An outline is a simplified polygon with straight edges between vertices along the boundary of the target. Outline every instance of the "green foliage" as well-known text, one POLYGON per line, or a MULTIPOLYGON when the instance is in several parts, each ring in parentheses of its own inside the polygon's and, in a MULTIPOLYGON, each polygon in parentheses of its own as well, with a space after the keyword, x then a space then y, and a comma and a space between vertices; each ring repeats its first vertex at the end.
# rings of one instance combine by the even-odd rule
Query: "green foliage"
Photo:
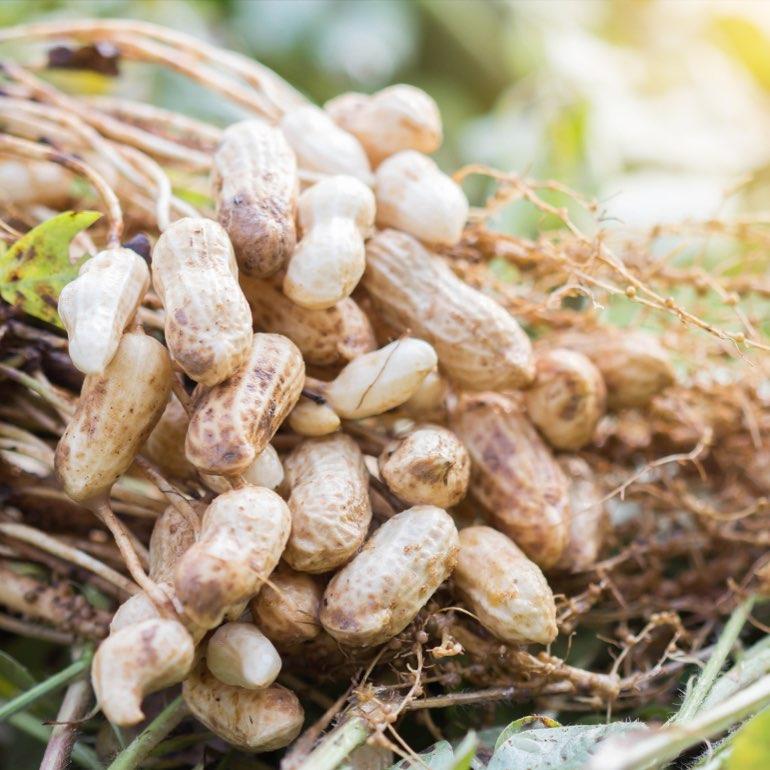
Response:
POLYGON ((0 650, 0 697, 8 697, 17 691, 32 687, 36 684, 36 680, 26 667, 5 651, 0 650))
POLYGON ((94 223, 102 215, 95 211, 67 211, 52 217, 31 230, 14 243, 0 258, 0 296, 7 301, 30 315, 57 326, 62 327, 57 310, 57 301, 62 288, 76 276, 81 263, 73 264, 69 256, 69 247, 74 236, 94 223))
POLYGON ((735 736, 727 765, 728 770, 766 770, 770 765, 770 708, 761 712, 744 726, 735 736))
POLYGON ((504 728, 498 737, 494 747, 496 751, 512 736, 527 729, 532 729, 534 725, 540 725, 545 728, 552 728, 561 727, 560 723, 547 717, 536 715, 530 715, 514 721, 504 728))

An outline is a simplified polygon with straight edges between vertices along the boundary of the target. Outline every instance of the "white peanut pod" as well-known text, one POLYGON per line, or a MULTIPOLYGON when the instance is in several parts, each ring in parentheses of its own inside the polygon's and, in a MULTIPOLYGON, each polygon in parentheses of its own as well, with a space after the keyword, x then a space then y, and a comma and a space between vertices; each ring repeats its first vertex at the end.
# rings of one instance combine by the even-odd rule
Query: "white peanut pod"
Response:
POLYGON ((288 745, 300 732, 304 719, 304 712, 296 696, 288 689, 276 684, 264 689, 251 690, 222 683, 201 664, 184 680, 182 693, 185 701, 196 719, 218 736, 239 749, 250 752, 271 751, 288 745))
POLYGON ((102 251, 84 263, 77 278, 63 288, 59 297, 58 310, 69 337, 68 351, 74 365, 85 374, 101 374, 115 355, 123 332, 133 317, 150 285, 150 274, 146 262, 135 252, 130 249, 119 247, 102 251))
MULTIPOLYGON (((149 544, 149 577, 157 582, 172 583, 174 577, 176 566, 183 556, 196 541, 196 534, 190 521, 172 505, 169 505, 154 524, 149 544)), ((203 503, 193 503, 197 507, 203 503)))
POLYGON ((41 205, 56 208, 63 208, 71 198, 75 197, 77 188, 75 176, 63 166, 52 162, 4 158, 0 162, 0 201, 6 207, 15 206, 21 208, 32 205, 41 205))
POLYGON ((429 252, 414 238, 393 229, 376 234, 367 244, 367 268, 363 282, 375 310, 385 322, 400 330, 405 330, 431 343, 437 352, 441 370, 459 386, 472 390, 518 388, 525 386, 533 379, 535 370, 531 343, 513 316, 490 297, 474 289, 458 278, 440 258, 429 252))
POLYGON ((210 672, 222 683, 248 689, 259 689, 267 687, 274 682, 281 669, 281 658, 270 640, 252 623, 238 622, 230 622, 222 625, 215 631, 208 641, 206 649, 206 663, 210 672))
POLYGON ((379 458, 380 475, 390 490, 409 505, 426 504, 446 508, 456 505, 466 494, 470 477, 470 459, 467 451, 455 434, 439 426, 427 425, 419 427, 403 438, 391 442, 382 452, 379 458))
POLYGON ((339 416, 348 419, 359 419, 380 414, 407 401, 416 391, 426 376, 437 366, 436 354, 431 345, 420 339, 404 338, 395 341, 378 350, 360 356, 345 367, 334 380, 324 386, 323 395, 329 404, 339 416))
POLYGON ((230 236, 241 271, 250 276, 269 276, 281 269, 294 249, 296 239, 295 220, 298 190, 297 163, 294 153, 280 130, 258 120, 246 120, 229 126, 223 133, 221 143, 214 155, 212 167, 212 180, 218 220, 230 236))
MULTIPOLYGON (((126 628, 147 620, 158 619, 162 617, 157 607, 144 591, 140 591, 132 595, 121 604, 114 613, 109 626, 110 634, 114 635, 126 628)), ((161 589, 173 594, 173 587, 161 584, 161 589)))
POLYGON ((182 624, 175 620, 161 619, 149 619, 126 627, 111 635, 101 643, 93 659, 91 677, 98 703, 109 721, 120 726, 128 726, 136 724, 144 718, 140 703, 145 695, 181 681, 187 675, 194 661, 194 646, 192 638, 182 624))
POLYGON ((371 232, 374 224, 375 202, 371 189, 354 177, 338 175, 324 179, 303 192, 299 200, 299 219, 303 232, 303 236, 289 262, 283 284, 283 291, 295 304, 308 309, 319 310, 332 307, 350 295, 363 275, 366 263, 364 240, 371 232))
POLYGON ((291 523, 291 515, 287 506, 277 494, 265 488, 246 486, 218 496, 207 508, 202 519, 199 539, 183 556, 177 566, 175 576, 176 593, 186 613, 196 624, 209 628, 217 626, 228 608, 257 594, 263 583, 276 566, 288 539, 291 523))
POLYGON ((374 167, 386 158, 403 150, 414 150, 429 154, 440 148, 443 136, 441 116, 435 101, 423 90, 407 84, 395 84, 370 95, 355 93, 341 94, 326 103, 324 108, 338 125, 356 137, 364 148, 374 167))
POLYGON ((392 156, 381 163, 375 174, 375 192, 377 211, 377 225, 383 228, 392 227, 403 231, 429 244, 452 246, 460 240, 469 212, 468 201, 461 187, 441 171, 432 159, 416 151, 408 150, 392 156))
POLYGON ((488 526, 473 526, 461 530, 459 536, 460 547, 458 560, 453 576, 454 584, 470 609, 484 627, 502 641, 547 644, 553 641, 557 635, 556 610, 553 594, 540 568, 526 557, 522 551, 505 535, 488 526))
POLYGON ((283 558, 293 569, 310 573, 321 573, 329 571, 347 562, 360 547, 366 536, 372 514, 368 493, 368 475, 361 450, 353 439, 343 434, 336 434, 330 437, 306 440, 296 448, 286 460, 287 479, 291 492, 288 503, 292 516, 291 532, 283 558))
POLYGON ((472 464, 471 493, 488 512, 496 527, 512 539, 526 555, 544 569, 554 566, 564 551, 568 540, 571 512, 565 476, 549 449, 522 411, 510 401, 495 394, 480 394, 462 399, 451 415, 451 426, 469 452, 472 464))
MULTIPOLYGON (((263 487, 273 490, 280 486, 284 478, 284 469, 278 454, 272 445, 268 444, 252 463, 241 475, 242 479, 250 485, 263 487)), ((219 494, 231 490, 231 484, 224 478, 207 474, 200 474, 208 487, 219 494)))
POLYGON ((317 577, 294 570, 282 562, 271 575, 269 582, 250 603, 250 609, 254 621, 263 633, 276 645, 283 648, 314 639, 321 631, 321 626, 318 618, 324 589, 322 582, 317 577))
POLYGON ((300 350, 307 364, 323 366, 345 363, 376 348, 376 339, 369 319, 352 298, 345 298, 331 307, 319 310, 309 309, 297 305, 269 282, 241 276, 241 285, 251 308, 255 328, 259 331, 282 334, 294 342, 300 350))
POLYGON ((402 406, 404 413, 410 417, 419 420, 444 421, 446 417, 446 403, 448 388, 446 380, 436 371, 432 371, 425 378, 418 389, 402 406))
POLYGON ((179 479, 185 479, 194 478, 197 469, 185 457, 185 440, 190 418, 176 395, 172 395, 160 419, 151 432, 143 448, 142 452, 165 473, 179 479))
POLYGON ((367 156, 362 146, 354 136, 338 127, 332 119, 320 108, 313 106, 303 106, 287 112, 281 121, 280 126, 289 144, 295 152, 300 169, 322 175, 334 175, 343 174, 353 176, 369 186, 373 185, 373 177, 367 156))
POLYGON ((153 250, 152 263, 153 285, 165 307, 165 337, 172 359, 196 382, 210 386, 221 382, 231 375, 247 360, 252 340, 252 322, 248 304, 238 283, 238 270, 230 241, 226 232, 217 222, 209 219, 188 217, 175 221, 162 233, 153 250))
POLYGON ((561 348, 536 352, 536 379, 525 395, 527 411, 531 420, 554 448, 564 450, 579 450, 592 439, 598 422, 605 412, 606 402, 606 388, 601 374, 588 357, 580 353, 561 348))
POLYGON ((396 515, 378 528, 356 557, 337 573, 325 591, 320 617, 323 627, 340 643, 356 647, 372 646, 387 641, 404 629, 455 567, 458 551, 458 533, 452 518, 442 509, 431 506, 416 506, 396 515))
POLYGON ((168 401, 171 390, 172 372, 171 363, 165 347, 148 335, 132 332, 123 335, 117 352, 103 374, 86 376, 77 409, 58 443, 55 456, 56 471, 67 494, 78 502, 89 501, 107 493, 112 485, 128 468, 160 417, 168 401))
POLYGON ((341 427, 341 420, 335 411, 325 403, 319 403, 303 396, 289 415, 288 420, 289 426, 297 433, 303 436, 312 437, 324 436, 333 433, 341 427))
POLYGON ((265 449, 280 425, 299 399, 305 378, 303 358, 297 347, 284 336, 273 334, 255 334, 248 360, 227 380, 209 389, 196 389, 185 446, 187 459, 200 470, 213 474, 231 475, 244 472, 265 449))

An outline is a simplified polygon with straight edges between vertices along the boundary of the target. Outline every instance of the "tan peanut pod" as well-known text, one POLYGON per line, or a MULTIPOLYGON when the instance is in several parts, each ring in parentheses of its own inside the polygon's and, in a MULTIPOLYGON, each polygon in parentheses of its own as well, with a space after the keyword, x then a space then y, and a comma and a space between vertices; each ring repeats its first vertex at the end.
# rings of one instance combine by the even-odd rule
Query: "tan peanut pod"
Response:
POLYGON ((202 520, 199 539, 183 556, 177 566, 175 578, 175 589, 187 615, 198 625, 211 628, 217 625, 230 606, 246 600, 257 594, 264 581, 274 569, 285 547, 291 524, 291 515, 284 501, 275 493, 265 488, 246 486, 218 496, 207 508, 202 520))
POLYGON ((341 423, 339 416, 331 407, 324 403, 319 403, 303 396, 289 415, 288 420, 289 426, 298 434, 309 437, 317 437, 327 435, 339 430, 341 423))
POLYGON ((247 275, 262 277, 274 274, 283 266, 295 247, 296 237, 295 220, 298 190, 297 163, 294 153, 281 131, 259 120, 246 120, 229 126, 223 133, 221 144, 214 155, 212 169, 212 185, 216 202, 217 218, 231 239, 241 271, 247 275))
POLYGON ((355 177, 368 186, 373 186, 373 177, 368 158, 362 146, 355 137, 338 127, 330 117, 320 108, 313 106, 303 106, 286 113, 281 121, 280 126, 289 144, 295 152, 300 169, 322 175, 334 175, 343 174, 355 177))
POLYGON ((324 179, 303 192, 299 200, 299 220, 303 230, 303 236, 289 262, 283 282, 283 291, 296 305, 313 310, 331 308, 351 294, 363 275, 366 263, 364 239, 370 235, 374 224, 375 202, 372 190, 354 177, 338 175, 324 179))
POLYGON ((146 263, 135 251, 119 247, 102 251, 84 263, 77 278, 63 288, 59 297, 58 310, 69 337, 68 352, 75 367, 86 374, 101 374, 115 355, 123 332, 133 317, 150 285, 150 273, 146 263))
POLYGON ((249 604, 254 622, 267 637, 280 648, 283 648, 314 639, 321 632, 321 626, 318 618, 323 594, 323 585, 317 577, 293 570, 282 561, 270 577, 270 581, 249 604))
POLYGON ((145 695, 181 681, 187 675, 194 661, 194 645, 191 637, 182 624, 175 620, 161 619, 149 619, 126 627, 108 637, 98 648, 92 663, 91 678, 98 703, 109 721, 120 726, 128 726, 136 724, 145 718, 140 704, 145 695))
POLYGON ((380 164, 375 174, 375 190, 378 226, 384 228, 393 227, 430 244, 453 246, 460 240, 469 212, 468 201, 461 187, 441 171, 432 159, 418 152, 407 150, 392 156, 380 164))
POLYGON ((579 572, 592 568, 599 557, 608 526, 608 517, 602 494, 590 466, 579 456, 565 455, 558 458, 559 464, 568 480, 568 492, 572 514, 570 524, 568 542, 555 568, 571 572, 579 572))
POLYGON ((336 574, 325 591, 320 617, 323 626, 338 642, 355 647, 371 646, 387 641, 404 629, 455 567, 458 551, 458 533, 452 518, 442 509, 431 506, 416 506, 396 515, 378 528, 356 557, 336 574))
MULTIPOLYGON (((284 478, 284 469, 278 454, 272 445, 268 444, 252 463, 241 475, 242 479, 250 485, 263 487, 273 490, 280 486, 284 478)), ((233 487, 227 479, 220 476, 205 474, 201 474, 202 478, 210 489, 219 494, 229 491, 233 487)))
MULTIPOLYGON (((116 634, 126 628, 147 620, 158 619, 162 617, 156 606, 144 591, 139 591, 128 598, 118 607, 113 616, 109 627, 111 635, 116 634)), ((163 590, 173 594, 173 586, 161 585, 163 590)))
POLYGON ((456 505, 466 494, 470 476, 470 459, 467 451, 455 434, 439 426, 427 425, 419 427, 403 438, 393 441, 384 449, 379 458, 380 474, 390 490, 409 505, 425 504, 445 508, 456 505))
POLYGON ((568 348, 582 353, 588 357, 600 371, 607 388, 607 402, 610 409, 616 410, 644 406, 658 393, 675 382, 676 376, 668 354, 654 335, 643 331, 603 327, 590 332, 566 332, 548 339, 548 345, 568 348))
POLYGON ((414 419, 443 421, 446 416, 446 401, 448 390, 447 383, 437 371, 431 371, 425 378, 417 390, 402 406, 403 412, 414 419))
POLYGON ((463 397, 452 415, 450 425, 470 453, 472 465, 470 492, 487 509, 494 524, 520 547, 526 555, 544 569, 555 565, 563 553, 569 538, 570 514, 567 479, 550 451, 523 412, 508 400, 494 393, 463 397))
MULTIPOLYGON (((169 505, 160 517, 155 521, 149 543, 149 576, 157 582, 172 583, 176 567, 182 557, 196 541, 196 535, 188 518, 182 515, 173 505, 169 505)), ((193 504, 197 506, 202 506, 201 502, 193 504)))
POLYGON ((194 478, 197 469, 185 457, 185 440, 189 422, 189 417, 186 411, 173 393, 160 419, 153 429, 141 451, 167 475, 180 479, 194 478))
POLYGON ((164 346, 147 334, 124 333, 116 354, 102 375, 90 375, 85 378, 76 412, 63 434, 56 449, 55 467, 65 491, 74 501, 85 502, 105 494, 121 474, 127 470, 164 410, 171 391, 172 371, 170 359, 164 346))
POLYGON ((4 157, 0 163, 0 202, 7 207, 15 206, 19 208, 34 205, 39 205, 62 208, 76 195, 77 186, 74 175, 61 165, 44 161, 18 160, 4 157))
POLYGON ((298 306, 269 282, 241 276, 241 285, 251 308, 255 328, 265 332, 282 334, 294 342, 300 350, 307 364, 323 366, 345 363, 376 348, 374 332, 368 318, 353 299, 347 297, 331 307, 319 310, 312 310, 298 306))
POLYGON ((222 683, 201 664, 183 682, 183 697, 195 718, 215 734, 240 750, 251 752, 271 751, 288 745, 300 732, 304 719, 304 712, 295 694, 286 688, 276 684, 264 689, 250 690, 222 683))
POLYGON ((286 460, 286 473, 291 492, 288 503, 292 516, 291 532, 283 558, 295 570, 311 573, 327 572, 347 562, 359 548, 366 537, 372 513, 368 493, 368 475, 361 450, 352 438, 343 434, 336 434, 330 437, 306 440, 296 448, 286 460))
POLYGON ((248 304, 238 283, 238 271, 231 243, 225 230, 215 221, 204 218, 183 218, 174 222, 162 233, 153 250, 152 263, 153 285, 165 307, 165 337, 172 359, 196 382, 210 386, 221 382, 233 374, 247 360, 252 340, 252 322, 248 304))
POLYGON ((326 103, 324 108, 339 126, 356 137, 362 145, 374 167, 384 159, 403 150, 414 150, 429 154, 440 148, 443 136, 442 123, 438 107, 433 99, 423 90, 407 84, 395 84, 370 95, 355 93, 341 94, 326 103))
POLYGON ((460 545, 458 561, 453 576, 454 584, 470 609, 484 627, 502 641, 548 644, 557 637, 556 610, 553 594, 539 567, 533 562, 504 534, 488 526, 471 526, 460 531, 459 538, 460 545))
POLYGON ((324 385, 323 394, 328 403, 340 417, 348 419, 359 419, 380 414, 403 403, 413 395, 429 372, 435 369, 437 361, 436 354, 431 345, 421 339, 403 338, 370 353, 364 354, 348 364, 333 381, 324 385))
POLYGON ((531 343, 513 316, 491 298, 469 286, 455 275, 441 259, 429 252, 414 238, 394 230, 387 230, 376 235, 367 243, 367 268, 363 282, 376 311, 386 323, 430 342, 436 350, 441 370, 460 387, 474 390, 518 388, 526 386, 535 377, 531 343))
POLYGON ((304 363, 300 352, 292 342, 280 334, 254 334, 250 357, 228 380, 207 390, 196 389, 185 446, 187 459, 200 470, 213 474, 229 475, 243 473, 265 449, 280 425, 299 399, 304 383, 304 363))
POLYGON ((271 685, 279 674, 281 667, 281 658, 270 640, 256 627, 251 623, 239 622, 231 622, 222 625, 215 631, 208 641, 206 649, 206 663, 210 672, 222 683, 248 689, 260 689, 271 685))
POLYGON ((601 373, 588 357, 580 353, 562 348, 536 352, 536 379, 525 395, 527 411, 530 418, 553 447, 562 450, 578 450, 591 441, 598 423, 606 409, 606 388, 601 373))

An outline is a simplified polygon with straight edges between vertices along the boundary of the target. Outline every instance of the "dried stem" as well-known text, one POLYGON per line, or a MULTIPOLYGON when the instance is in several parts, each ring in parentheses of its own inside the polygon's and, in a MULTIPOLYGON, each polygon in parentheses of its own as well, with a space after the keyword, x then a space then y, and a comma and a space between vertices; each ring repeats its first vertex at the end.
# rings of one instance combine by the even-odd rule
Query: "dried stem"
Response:
POLYGON ((89 680, 86 678, 70 683, 56 717, 57 724, 53 728, 39 770, 64 770, 69 764, 71 752, 75 742, 77 730, 77 722, 86 715, 91 699, 92 690, 89 680))

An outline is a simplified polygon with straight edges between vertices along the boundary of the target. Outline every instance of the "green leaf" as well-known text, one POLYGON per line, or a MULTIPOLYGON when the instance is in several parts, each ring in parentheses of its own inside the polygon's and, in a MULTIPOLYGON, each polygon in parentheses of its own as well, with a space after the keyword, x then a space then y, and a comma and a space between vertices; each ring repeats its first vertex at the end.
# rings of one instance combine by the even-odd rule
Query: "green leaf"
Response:
POLYGON ((454 760, 451 766, 451 770, 469 770, 476 753, 479 744, 479 740, 475 731, 470 731, 457 746, 454 751, 454 760))
POLYGON ((770 765, 770 708, 766 708, 746 724, 736 735, 732 743, 732 749, 727 764, 728 770, 766 770, 770 765))
POLYGON ((451 744, 446 741, 440 741, 432 746, 429 750, 418 755, 420 762, 408 759, 404 759, 392 766, 389 770, 425 770, 426 765, 431 770, 453 770, 454 754, 451 744))
POLYGON ((533 729, 533 725, 538 725, 543 728, 555 728, 561 726, 559 722, 548 717, 537 715, 531 715, 519 719, 512 722, 502 730, 496 741, 494 749, 497 751, 503 743, 509 739, 512 735, 522 732, 526 729, 533 729))
POLYGON ((0 680, 2 680, 2 693, 3 697, 10 697, 13 691, 24 690, 33 687, 37 682, 26 667, 5 651, 0 650, 0 680))
POLYGON ((69 257, 69 246, 74 236, 94 223, 102 215, 95 211, 67 211, 52 217, 31 230, 14 243, 0 258, 0 297, 32 316, 53 324, 62 327, 57 310, 57 301, 62 288, 77 276, 80 264, 72 264, 69 257))

